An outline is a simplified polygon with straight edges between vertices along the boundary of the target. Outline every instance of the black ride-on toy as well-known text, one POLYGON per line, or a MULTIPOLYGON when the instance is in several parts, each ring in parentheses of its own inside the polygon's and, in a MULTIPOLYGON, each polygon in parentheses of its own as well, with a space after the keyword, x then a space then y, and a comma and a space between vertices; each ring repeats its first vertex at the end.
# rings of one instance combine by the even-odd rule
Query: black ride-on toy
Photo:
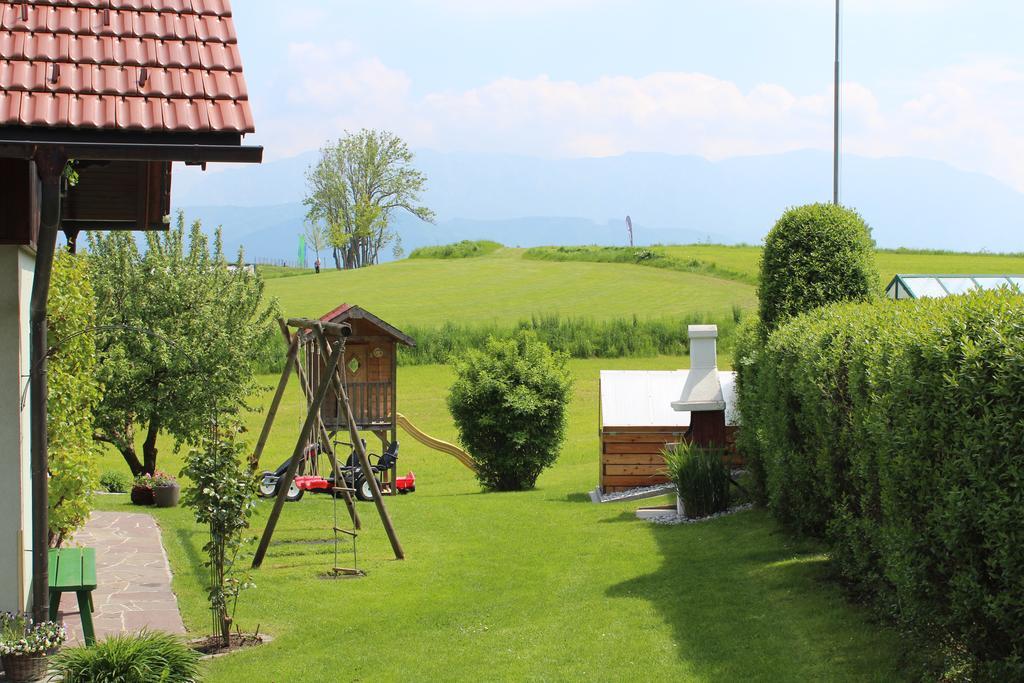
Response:
MULTIPOLYGON (((310 474, 297 474, 286 496, 286 501, 298 501, 306 490, 315 493, 332 493, 335 486, 333 470, 327 478, 315 474, 317 456, 325 451, 318 442, 308 447, 300 464, 299 473, 308 471, 310 474)), ((371 467, 379 488, 384 492, 390 492, 389 486, 393 486, 398 493, 408 493, 415 490, 415 476, 411 473, 403 477, 398 477, 394 483, 383 483, 381 475, 393 470, 398 458, 399 443, 394 441, 382 455, 369 454, 371 467)), ((354 490, 357 498, 363 501, 373 500, 372 490, 358 463, 358 457, 353 450, 343 466, 339 466, 341 476, 344 481, 343 486, 354 490)), ((267 498, 276 497, 280 482, 288 468, 289 460, 285 460, 275 471, 264 471, 259 487, 259 496, 267 498)), ((339 443, 335 445, 351 445, 339 443)))

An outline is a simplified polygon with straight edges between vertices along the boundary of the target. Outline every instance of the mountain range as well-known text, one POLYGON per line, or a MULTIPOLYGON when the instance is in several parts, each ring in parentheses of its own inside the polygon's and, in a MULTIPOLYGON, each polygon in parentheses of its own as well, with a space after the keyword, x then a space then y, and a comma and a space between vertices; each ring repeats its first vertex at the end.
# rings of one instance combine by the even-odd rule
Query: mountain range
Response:
MULTIPOLYGON (((700 157, 637 153, 603 158, 549 159, 491 154, 418 151, 415 162, 430 182, 422 200, 437 213, 437 224, 428 224, 406 215, 396 215, 393 222, 405 249, 466 239, 490 239, 512 246, 626 243, 625 215, 633 217, 636 244, 712 242, 721 243, 759 243, 785 207, 831 199, 831 156, 826 152, 808 151, 710 161, 700 157)), ((1024 194, 990 177, 960 170, 939 162, 910 158, 873 158, 846 156, 843 161, 841 201, 858 210, 871 226, 878 246, 999 252, 1024 251, 1024 194)), ((200 218, 207 227, 222 225, 228 249, 244 245, 249 259, 295 260, 304 214, 305 170, 318 159, 316 151, 256 166, 238 166, 204 172, 192 168, 176 171, 172 200, 191 219, 200 218)))

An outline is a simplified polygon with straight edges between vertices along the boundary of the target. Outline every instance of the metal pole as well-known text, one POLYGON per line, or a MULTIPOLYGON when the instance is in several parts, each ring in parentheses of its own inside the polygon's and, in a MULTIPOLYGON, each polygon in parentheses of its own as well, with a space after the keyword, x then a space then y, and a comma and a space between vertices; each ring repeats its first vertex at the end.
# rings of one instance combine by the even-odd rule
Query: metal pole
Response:
POLYGON ((834 74, 834 147, 833 170, 833 203, 839 206, 839 179, 840 157, 840 30, 840 0, 835 1, 835 51, 834 74))
POLYGON ((34 621, 47 620, 49 605, 48 574, 49 525, 48 512, 47 369, 48 342, 47 337, 47 304, 57 235, 61 214, 61 181, 65 160, 57 150, 48 150, 37 154, 36 163, 42 184, 42 194, 40 224, 37 246, 37 257, 30 304, 30 413, 31 461, 32 543, 32 612, 34 621))

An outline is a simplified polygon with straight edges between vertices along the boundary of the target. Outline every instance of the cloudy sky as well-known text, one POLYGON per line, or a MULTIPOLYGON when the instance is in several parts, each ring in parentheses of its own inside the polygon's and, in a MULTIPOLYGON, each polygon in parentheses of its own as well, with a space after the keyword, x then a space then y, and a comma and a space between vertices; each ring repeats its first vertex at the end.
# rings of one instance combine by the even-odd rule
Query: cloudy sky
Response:
MULTIPOLYGON (((413 147, 452 151, 497 152, 553 157, 602 156, 637 151, 700 155, 712 159, 812 148, 831 149, 832 0, 359 0, 235 0, 234 8, 258 132, 250 141, 265 145, 268 161, 315 148, 347 128, 386 127, 407 139, 413 147)), ((991 175, 1024 192, 1024 3, 1019 0, 843 0, 843 137, 846 151, 871 156, 917 156, 991 175)))

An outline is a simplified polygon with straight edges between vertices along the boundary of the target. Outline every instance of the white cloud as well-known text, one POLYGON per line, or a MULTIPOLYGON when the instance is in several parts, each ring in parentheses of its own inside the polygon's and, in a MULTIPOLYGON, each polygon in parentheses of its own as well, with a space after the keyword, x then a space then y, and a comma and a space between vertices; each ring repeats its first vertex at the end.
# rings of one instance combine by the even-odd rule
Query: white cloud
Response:
MULTIPOLYGON (((470 89, 417 93, 408 75, 344 42, 326 45, 298 43, 289 47, 287 73, 302 75, 280 84, 273 107, 256 104, 261 139, 268 147, 268 159, 314 148, 348 128, 373 127, 391 129, 417 147, 548 156, 606 156, 632 151, 696 154, 712 159, 813 148, 832 149, 832 88, 825 83, 817 92, 796 93, 778 84, 764 83, 745 90, 734 83, 702 73, 660 72, 641 77, 607 76, 586 83, 542 76, 526 79, 502 78, 470 89)), ((933 72, 920 81, 900 85, 897 97, 881 102, 874 91, 861 83, 844 83, 842 107, 844 150, 872 156, 906 155, 933 159, 992 175, 1024 191, 1024 130, 1018 122, 1024 107, 1024 71, 1018 63, 980 60, 933 72)))

